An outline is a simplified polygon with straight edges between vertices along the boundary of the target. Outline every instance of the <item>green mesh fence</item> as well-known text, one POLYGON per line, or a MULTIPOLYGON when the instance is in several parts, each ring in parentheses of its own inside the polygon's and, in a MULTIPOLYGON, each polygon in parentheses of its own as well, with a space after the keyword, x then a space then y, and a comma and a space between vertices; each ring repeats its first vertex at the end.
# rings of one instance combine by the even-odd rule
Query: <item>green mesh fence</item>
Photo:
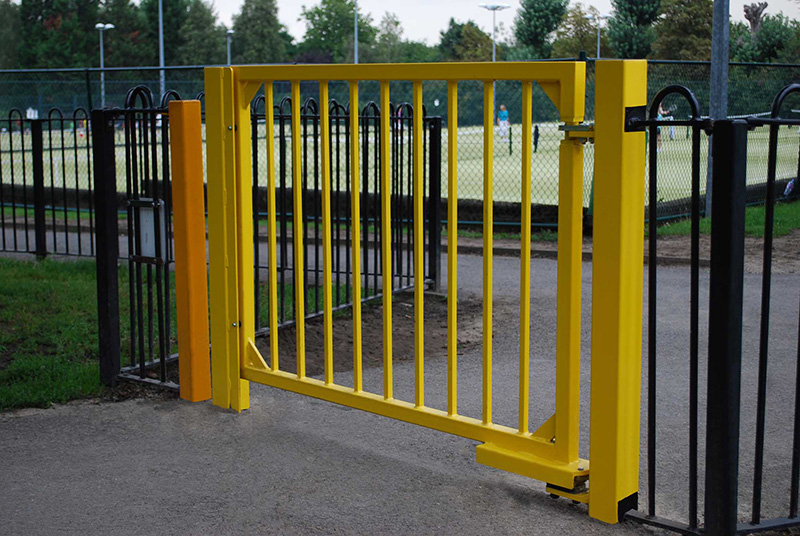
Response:
MULTIPOLYGON (((0 71, 0 118, 7 118, 11 109, 20 109, 24 115, 30 109, 44 118, 52 107, 60 108, 67 117, 77 108, 99 107, 102 99, 100 73, 96 69, 46 72, 0 71)), ((508 113, 508 125, 494 124, 494 184, 495 224, 518 226, 520 217, 521 135, 521 83, 500 81, 495 84, 495 112, 504 104, 508 113)), ((460 216, 464 223, 481 223, 483 191, 483 86, 481 82, 466 81, 459 84, 458 164, 460 216)), ((559 130, 558 112, 539 86, 534 85, 533 120, 537 133, 532 165, 533 222, 551 225, 555 220, 558 191, 558 148, 563 135, 559 130)), ((776 93, 788 83, 800 80, 800 65, 730 64, 729 116, 744 116, 768 113, 776 93)), ((665 218, 685 215, 689 208, 691 157, 691 141, 686 127, 662 127, 658 177, 659 214, 665 218)), ((701 114, 707 114, 710 68, 707 62, 650 61, 648 69, 648 94, 651 99, 659 89, 673 84, 685 85, 693 91, 701 105, 701 114)), ((129 88, 145 84, 158 96, 160 91, 159 70, 147 69, 107 70, 105 77, 105 104, 110 107, 122 107, 129 88)), ((426 115, 443 117, 442 148, 442 196, 447 197, 447 161, 448 141, 447 86, 441 82, 426 82, 423 89, 426 115)), ((198 68, 165 68, 165 88, 175 90, 184 98, 193 98, 203 90, 203 71, 198 68)), ((797 176, 800 135, 796 129, 781 128, 777 178, 784 180, 797 176)), ((755 187, 752 201, 758 200, 758 186, 766 180, 766 129, 750 133, 750 155, 764 155, 749 158, 748 184, 755 187)), ((585 151, 584 207, 591 209, 593 144, 586 144, 585 151)), ((586 121, 592 121, 594 116, 594 60, 587 61, 586 121)), ((666 99, 664 105, 669 117, 688 119, 689 107, 678 97, 666 99)), ((360 86, 361 108, 371 101, 379 102, 379 85, 374 82, 362 82, 360 86)), ((392 83, 391 90, 393 104, 411 102, 411 83, 392 83)), ((344 105, 348 102, 347 84, 331 84, 331 97, 344 105)), ((701 145, 702 194, 705 189, 708 140, 704 133, 701 145)), ((288 84, 276 84, 276 104, 289 93, 288 84)), ((303 85, 303 98, 316 97, 316 84, 303 85)), ((800 104, 789 103, 788 109, 799 109, 800 104)))

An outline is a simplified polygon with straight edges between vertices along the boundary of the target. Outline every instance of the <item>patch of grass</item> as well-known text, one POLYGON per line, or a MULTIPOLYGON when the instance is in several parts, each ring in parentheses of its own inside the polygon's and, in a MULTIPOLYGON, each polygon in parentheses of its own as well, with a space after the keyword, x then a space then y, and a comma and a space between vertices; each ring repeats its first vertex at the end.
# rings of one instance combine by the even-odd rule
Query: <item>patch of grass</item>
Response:
MULTIPOLYGON (((542 230, 536 230, 532 231, 531 238, 534 242, 539 241, 554 242, 558 240, 558 232, 547 229, 542 230)), ((458 229, 458 237, 480 239, 483 237, 483 232, 479 230, 463 229, 458 229)), ((521 234, 517 232, 496 232, 492 236, 497 239, 521 240, 521 234)))
POLYGON ((62 262, 48 261, 41 262, 0 259, 0 410, 30 406, 45 407, 52 403, 62 403, 75 398, 98 395, 102 390, 97 362, 97 334, 95 265, 93 261, 62 262))
MULTIPOLYGON (((780 203, 775 206, 773 236, 777 237, 786 236, 796 229, 800 229, 800 202, 792 202, 790 203, 780 203)), ((745 215, 745 235, 753 237, 763 237, 766 208, 765 206, 754 206, 746 208, 745 215)), ((689 236, 691 232, 691 220, 683 219, 658 226, 658 236, 689 236)), ((700 221, 700 233, 708 235, 711 231, 711 220, 703 217, 700 221)))

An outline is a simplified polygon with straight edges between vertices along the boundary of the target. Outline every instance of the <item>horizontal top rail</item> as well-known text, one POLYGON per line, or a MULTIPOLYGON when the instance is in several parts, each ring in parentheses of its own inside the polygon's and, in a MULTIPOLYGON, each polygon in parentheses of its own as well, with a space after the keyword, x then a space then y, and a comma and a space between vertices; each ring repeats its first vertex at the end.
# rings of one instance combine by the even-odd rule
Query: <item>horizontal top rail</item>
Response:
MULTIPOLYGON (((231 67, 235 82, 248 87, 240 97, 249 101, 263 82, 288 81, 295 83, 307 81, 377 81, 381 82, 402 81, 420 82, 425 81, 443 81, 452 82, 478 80, 483 82, 502 80, 529 82, 536 81, 559 111, 561 121, 568 124, 576 124, 583 121, 585 113, 585 95, 586 63, 581 61, 550 62, 517 62, 373 64, 348 64, 344 65, 318 64, 261 66, 257 65, 231 67)), ((207 67, 206 76, 215 69, 207 67)))
POLYGON ((247 82, 284 80, 307 81, 325 80, 330 81, 341 80, 410 81, 513 80, 531 80, 547 82, 566 81, 579 70, 585 70, 585 63, 573 61, 547 62, 416 63, 394 64, 314 64, 265 66, 261 65, 243 66, 233 66, 234 71, 240 81, 247 82))

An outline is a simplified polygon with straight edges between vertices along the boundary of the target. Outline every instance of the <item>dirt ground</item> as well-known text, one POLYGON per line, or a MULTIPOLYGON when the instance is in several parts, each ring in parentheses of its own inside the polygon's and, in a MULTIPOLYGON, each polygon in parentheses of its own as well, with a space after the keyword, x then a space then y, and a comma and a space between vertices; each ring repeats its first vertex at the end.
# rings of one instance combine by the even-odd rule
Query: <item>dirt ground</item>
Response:
MULTIPOLYGON (((796 230, 788 235, 773 239, 773 252, 772 269, 773 273, 787 274, 792 273, 800 273, 800 230, 796 230)), ((681 257, 688 258, 690 254, 690 238, 681 236, 670 236, 658 238, 658 257, 681 257)), ((749 273, 761 273, 763 264, 763 238, 751 237, 745 237, 745 271, 749 273)), ((700 235, 700 258, 706 260, 710 259, 710 235, 700 235)), ((648 245, 645 244, 645 252, 648 245)))
MULTIPOLYGON (((414 354, 414 316, 413 293, 406 292, 393 295, 393 358, 395 362, 413 360, 414 354)), ((445 298, 437 295, 426 294, 424 302, 425 346, 426 359, 445 357, 447 350, 447 303, 445 298)), ((379 300, 362 305, 362 358, 363 368, 381 366, 383 358, 382 304, 379 300)), ((334 313, 333 338, 334 372, 353 370, 353 328, 351 310, 334 313)), ((460 353, 480 343, 482 331, 482 306, 478 299, 461 299, 458 303, 458 345, 460 353)), ((319 317, 305 322, 306 359, 306 374, 310 376, 323 374, 323 318, 319 317)), ((279 329, 279 368, 289 372, 296 372, 296 329, 293 325, 279 329)), ((269 337, 258 337, 256 344, 265 360, 269 361, 269 337)))

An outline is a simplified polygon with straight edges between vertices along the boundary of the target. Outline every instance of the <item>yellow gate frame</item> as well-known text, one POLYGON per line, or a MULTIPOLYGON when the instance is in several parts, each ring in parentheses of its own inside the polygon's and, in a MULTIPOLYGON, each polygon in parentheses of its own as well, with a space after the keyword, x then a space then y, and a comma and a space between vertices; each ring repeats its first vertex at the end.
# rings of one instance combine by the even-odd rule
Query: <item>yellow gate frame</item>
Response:
MULTIPOLYGON (((616 523, 625 510, 635 506, 638 482, 644 171, 643 133, 624 133, 626 108, 646 104, 646 63, 613 61, 596 63, 596 131, 569 132, 584 119, 585 62, 256 66, 209 68, 205 70, 213 404, 240 411, 249 407, 249 380, 484 442, 477 449, 478 462, 544 481, 550 492, 589 504, 590 516, 616 523), (392 397, 392 278, 383 278, 384 381, 382 395, 362 390, 361 300, 353 299, 354 388, 333 383, 329 110, 328 81, 348 81, 351 109, 358 109, 358 81, 379 81, 381 109, 389 109, 391 81, 413 81, 413 110, 422 110, 422 81, 448 82, 449 139, 448 152, 448 391, 446 412, 424 405, 424 277, 414 277, 415 319, 415 392, 413 404, 392 397), (293 185, 296 192, 301 190, 300 132, 300 82, 319 82, 322 195, 324 342, 324 379, 306 378, 302 233, 294 233, 297 374, 278 370, 278 337, 271 337, 268 362, 255 346, 250 102, 261 86, 265 88, 266 125, 273 125, 273 81, 291 82, 293 185), (492 241, 493 81, 522 81, 522 201, 519 427, 513 428, 492 423, 492 241), (560 145, 557 291, 556 410, 538 430, 529 431, 530 218, 532 87, 536 81, 557 107, 567 132, 560 145), (484 166, 483 403, 482 420, 459 415, 457 405, 456 313, 457 263, 457 83, 466 79, 484 82, 484 166), (581 310, 583 140, 596 136, 595 173, 594 281, 593 292, 591 425, 591 488, 584 486, 590 475, 589 462, 579 457, 580 318, 581 310)), ((274 138, 267 135, 267 174, 269 330, 277 333, 276 220, 274 138)), ((422 114, 413 114, 413 190, 414 274, 423 274, 422 114)), ((390 235, 390 114, 381 114, 381 206, 384 237, 390 235)), ((351 114, 351 219, 360 222, 358 114, 351 114)), ((360 296, 360 227, 352 225, 353 296, 360 296)), ((382 241, 383 273, 391 273, 391 241, 382 241)), ((296 229, 302 222, 302 200, 295 194, 293 212, 296 229)))

